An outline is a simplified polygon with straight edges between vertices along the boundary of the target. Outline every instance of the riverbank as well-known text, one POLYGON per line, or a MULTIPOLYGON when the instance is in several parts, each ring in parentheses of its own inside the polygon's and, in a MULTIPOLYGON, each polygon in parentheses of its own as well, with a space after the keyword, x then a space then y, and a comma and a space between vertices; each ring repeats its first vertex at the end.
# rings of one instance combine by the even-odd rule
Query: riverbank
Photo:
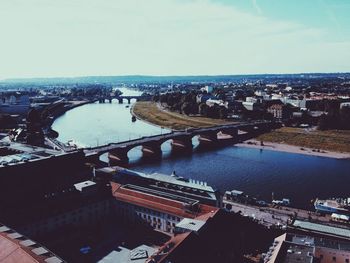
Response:
POLYGON ((350 153, 346 153, 322 150, 297 146, 285 144, 269 142, 264 141, 262 146, 260 141, 255 139, 251 139, 246 141, 242 143, 235 144, 235 146, 242 147, 252 148, 264 150, 269 150, 283 152, 291 153, 308 155, 313 156, 323 157, 339 159, 350 159, 350 153))
POLYGON ((53 110, 51 110, 50 115, 49 115, 47 120, 45 121, 47 122, 46 129, 51 129, 53 123, 56 119, 60 117, 68 111, 73 109, 87 104, 91 103, 93 102, 88 100, 85 100, 81 101, 67 101, 66 104, 62 105, 64 106, 53 110))
POLYGON ((156 103, 152 102, 138 102, 133 105, 131 110, 132 114, 139 119, 158 126, 175 130, 182 130, 188 128, 196 128, 209 127, 219 125, 223 125, 233 123, 232 121, 217 119, 208 118, 196 116, 189 116, 161 109, 156 103))
POLYGON ((66 104, 62 110, 52 115, 53 119, 54 120, 66 113, 66 112, 75 108, 78 107, 91 103, 93 103, 92 101, 88 100, 84 100, 82 101, 68 101, 66 102, 70 104, 66 104))
MULTIPOLYGON (((320 131, 313 129, 306 129, 285 127, 260 135, 255 139, 239 145, 245 147, 249 147, 294 153, 342 159, 346 159, 350 158, 350 131, 340 131, 336 130, 326 131, 320 131), (265 146, 260 146, 260 141, 264 142, 265 146)), ((168 111, 161 109, 155 102, 137 102, 132 109, 132 114, 138 118, 151 124, 176 130, 179 129, 206 127, 231 123, 230 121, 205 118, 201 117, 192 117, 168 111)))
POLYGON ((321 131, 314 129, 307 129, 297 128, 284 127, 261 135, 256 138, 259 141, 281 144, 291 145, 303 148, 309 148, 318 152, 321 151, 342 153, 346 154, 350 154, 350 131, 342 130, 335 130, 321 131))

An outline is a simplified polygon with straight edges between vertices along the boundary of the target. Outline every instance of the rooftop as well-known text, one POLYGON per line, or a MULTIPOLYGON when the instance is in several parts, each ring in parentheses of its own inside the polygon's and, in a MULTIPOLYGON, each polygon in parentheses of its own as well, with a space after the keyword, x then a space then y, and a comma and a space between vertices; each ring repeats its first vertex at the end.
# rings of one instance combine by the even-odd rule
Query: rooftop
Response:
POLYGON ((280 262, 287 263, 312 263, 313 261, 313 247, 306 246, 297 244, 293 244, 285 243, 285 247, 284 248, 286 251, 286 253, 283 261, 280 262))
POLYGON ((174 175, 167 175, 155 173, 151 174, 146 174, 119 167, 107 167, 96 170, 97 177, 104 179, 108 181, 113 181, 121 185, 125 188, 133 189, 142 192, 178 200, 182 202, 191 203, 199 201, 204 204, 215 206, 218 206, 219 198, 218 191, 209 186, 205 182, 200 182, 174 175))
POLYGON ((341 228, 337 227, 330 226, 314 223, 309 222, 305 221, 295 220, 293 224, 293 227, 304 230, 319 233, 330 235, 347 239, 350 239, 350 229, 341 228))
POLYGON ((0 168, 6 166, 19 163, 23 163, 31 161, 50 157, 65 154, 60 151, 58 151, 41 147, 35 146, 14 142, 0 142, 0 168))
POLYGON ((295 236, 286 233, 276 238, 275 238, 274 242, 267 253, 266 253, 264 258, 264 262, 269 263, 273 263, 277 262, 284 263, 312 263, 313 261, 314 247, 309 245, 304 244, 304 242, 293 242, 302 240, 294 239, 295 236))
MULTIPOLYGON (((166 262, 236 262, 242 262, 239 254, 234 252, 237 239, 231 237, 237 234, 237 228, 231 225, 235 216, 224 211, 225 210, 220 210, 215 213, 211 213, 209 217, 205 223, 199 231, 190 231, 178 234, 162 246, 151 258, 149 262, 155 263, 166 262)), ((194 222, 194 220, 182 221, 185 222, 194 222)))
POLYGON ((328 248, 346 252, 350 251, 350 242, 336 240, 327 238, 308 235, 303 235, 291 233, 286 233, 276 238, 275 238, 274 242, 265 256, 264 261, 269 263, 276 262, 292 262, 290 263, 299 262, 311 262, 315 252, 315 248, 328 248))
POLYGON ((350 242, 336 240, 322 237, 316 237, 304 235, 300 235, 288 233, 286 239, 288 241, 297 244, 320 247, 335 249, 337 250, 350 251, 350 242))
POLYGON ((216 210, 217 208, 203 204, 191 203, 186 202, 185 197, 183 200, 175 199, 171 196, 162 196, 155 192, 145 192, 138 188, 135 188, 125 187, 120 184, 113 182, 111 182, 113 196, 118 200, 158 211, 180 216, 183 217, 194 218, 203 214, 210 212, 214 209, 216 210), (185 209, 187 205, 189 205, 189 209, 185 209), (191 205, 196 205, 192 208, 191 205))
POLYGON ((104 263, 145 263, 148 258, 154 253, 158 250, 157 249, 146 245, 141 245, 131 250, 127 248, 120 246, 112 251, 110 253, 100 260, 97 262, 104 263))
POLYGON ((205 225, 205 221, 194 219, 184 218, 176 225, 176 229, 177 228, 184 230, 193 231, 197 232, 205 225))
POLYGON ((96 183, 92 181, 88 180, 88 181, 81 182, 76 184, 74 184, 75 189, 81 192, 85 189, 91 187, 96 186, 96 183))
POLYGON ((65 262, 50 251, 34 241, 33 241, 11 229, 1 224, 0 225, 0 262, 15 262, 38 263, 45 263, 43 262, 52 263, 50 262, 58 263, 65 262))
POLYGON ((206 182, 203 182, 195 180, 184 178, 182 177, 157 173, 148 174, 130 170, 120 167, 105 167, 98 170, 103 171, 112 174, 121 173, 126 174, 132 176, 137 176, 154 180, 159 181, 166 182, 175 185, 186 187, 190 187, 196 189, 214 193, 216 191, 210 186, 208 186, 206 182))

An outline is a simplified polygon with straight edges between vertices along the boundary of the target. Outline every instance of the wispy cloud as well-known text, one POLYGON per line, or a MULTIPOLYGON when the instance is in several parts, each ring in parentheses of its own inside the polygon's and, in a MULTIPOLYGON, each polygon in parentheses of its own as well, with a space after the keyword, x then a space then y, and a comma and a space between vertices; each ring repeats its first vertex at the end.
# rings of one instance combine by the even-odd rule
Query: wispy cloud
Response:
POLYGON ((350 60, 350 43, 339 45, 328 45, 322 30, 287 21, 276 20, 262 15, 246 13, 234 7, 207 0, 186 1, 170 0, 104 0, 62 0, 58 1, 34 0, 0 0, 0 30, 1 34, 0 49, 0 77, 33 76, 51 76, 144 74, 157 75, 226 74, 319 71, 344 71, 350 60), (338 48, 329 53, 329 47, 338 48))
POLYGON ((252 4, 257 13, 261 15, 262 14, 262 10, 259 5, 258 6, 257 0, 252 0, 252 4))
POLYGON ((328 4, 323 0, 319 0, 320 5, 322 6, 330 22, 334 25, 338 35, 339 37, 341 34, 341 27, 337 17, 334 12, 332 6, 328 4))

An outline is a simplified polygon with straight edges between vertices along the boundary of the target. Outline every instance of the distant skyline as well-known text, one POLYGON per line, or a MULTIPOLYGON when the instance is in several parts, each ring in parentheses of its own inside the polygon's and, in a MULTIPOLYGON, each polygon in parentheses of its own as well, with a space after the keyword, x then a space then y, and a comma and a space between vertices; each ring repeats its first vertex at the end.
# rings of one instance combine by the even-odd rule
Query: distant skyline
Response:
POLYGON ((0 0, 0 79, 15 78, 93 76, 104 75, 153 75, 157 76, 178 75, 222 75, 321 72, 350 72, 350 1, 346 0, 173 0, 102 0, 62 0, 58 1, 38 0, 0 0))

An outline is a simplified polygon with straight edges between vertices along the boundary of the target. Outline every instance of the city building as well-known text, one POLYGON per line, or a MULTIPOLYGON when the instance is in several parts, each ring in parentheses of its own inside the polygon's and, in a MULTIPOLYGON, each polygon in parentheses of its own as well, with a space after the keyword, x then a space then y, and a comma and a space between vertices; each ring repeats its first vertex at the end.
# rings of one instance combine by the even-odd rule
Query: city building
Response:
POLYGON ((346 240, 350 240, 350 229, 348 228, 338 227, 325 225, 306 221, 299 220, 295 220, 291 226, 290 226, 294 231, 298 231, 300 233, 304 233, 319 234, 325 236, 325 237, 334 238, 346 240))
POLYGON ((198 104, 201 103, 206 103, 207 100, 212 99, 216 99, 216 97, 210 94, 204 93, 206 94, 198 94, 196 97, 196 101, 198 104))
POLYGON ((276 119, 282 120, 283 119, 287 119, 291 117, 292 113, 292 112, 291 108, 286 105, 284 105, 280 103, 276 104, 272 104, 271 106, 267 107, 267 112, 271 114, 276 119))
POLYGON ((246 101, 243 101, 242 104, 245 109, 249 111, 255 111, 260 110, 262 106, 261 101, 262 100, 254 97, 246 97, 246 101))
POLYGON ((204 91, 208 93, 212 93, 214 89, 213 86, 210 86, 208 85, 206 86, 202 88, 201 87, 201 91, 204 91))
POLYGON ((243 247, 243 243, 238 235, 239 231, 238 227, 243 227, 243 225, 235 225, 235 218, 237 215, 231 214, 223 210, 219 210, 209 215, 199 216, 194 220, 184 219, 176 225, 176 234, 167 242, 161 247, 148 259, 147 263, 164 263, 168 262, 181 263, 188 263, 199 262, 203 263, 210 262, 242 262, 243 247))
POLYGON ((112 194, 114 198, 114 206, 117 213, 126 220, 131 220, 137 222, 143 222, 160 231, 170 233, 174 233, 176 225, 184 218, 194 219, 202 215, 214 212, 221 206, 221 199, 219 191, 215 190, 203 182, 198 182, 174 175, 170 176, 156 173, 152 174, 145 174, 118 167, 107 167, 96 170, 96 177, 100 179, 111 180, 112 194))
POLYGON ((221 106, 226 107, 226 105, 223 100, 215 99, 208 99, 207 101, 206 99, 206 104, 210 107, 214 106, 215 104, 221 106))
MULTIPOLYGON (((52 192, 48 193, 40 199, 36 200, 36 204, 28 204, 20 208, 16 208, 15 210, 9 209, 6 214, 1 220, 5 220, 12 226, 28 236, 36 238, 44 238, 60 229, 72 229, 92 225, 111 214, 110 206, 111 198, 109 186, 100 184, 90 181, 84 181, 73 185, 73 187, 64 189, 58 192, 52 192)), ((67 231, 67 236, 69 235, 69 231, 67 231)))
MULTIPOLYGON (((40 206, 45 195, 59 192, 72 187, 72 185, 88 179, 91 175, 91 168, 85 165, 85 154, 81 151, 74 151, 67 153, 50 149, 13 142, 3 142, 0 146, 0 211, 0 221, 10 226, 21 219, 18 215, 26 210, 30 214, 34 214, 35 209, 40 206)), ((51 209, 43 209, 48 211, 51 209)))
POLYGON ((25 92, 21 91, 2 91, 4 92, 0 92, 0 111, 1 113, 25 115, 28 111, 30 107, 30 105, 29 94, 25 92))
POLYGON ((345 263, 350 263, 350 242, 335 240, 337 239, 330 239, 320 236, 303 235, 290 233, 285 233, 275 239, 268 252, 264 254, 264 263, 287 263, 291 262, 310 263, 328 263, 332 262, 345 263))

